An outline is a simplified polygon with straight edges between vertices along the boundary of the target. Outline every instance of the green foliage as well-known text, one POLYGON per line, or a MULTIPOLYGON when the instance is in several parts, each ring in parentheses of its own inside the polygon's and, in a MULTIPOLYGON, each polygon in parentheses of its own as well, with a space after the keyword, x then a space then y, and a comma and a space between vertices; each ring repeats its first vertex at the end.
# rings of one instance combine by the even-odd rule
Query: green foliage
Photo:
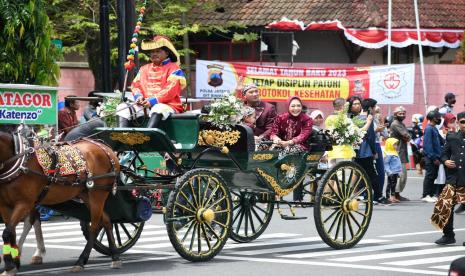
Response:
MULTIPOLYGON (((231 22, 226 26, 205 26, 189 20, 189 13, 196 9, 203 9, 213 11, 218 4, 219 0, 157 0, 148 1, 139 38, 139 40, 150 39, 155 35, 165 35, 171 39, 179 51, 180 55, 194 52, 189 49, 183 49, 182 40, 184 34, 204 33, 221 35, 235 42, 240 41, 245 41, 249 42, 257 39, 257 34, 251 33, 233 34, 246 27, 236 22, 231 22)), ((100 69, 100 55, 99 10, 99 1, 93 0, 49 0, 48 13, 53 23, 54 37, 63 40, 63 53, 77 52, 88 57, 89 64, 96 80, 96 90, 100 87, 101 74, 100 69)), ((109 0, 111 47, 111 61, 114 81, 118 78, 117 63, 117 47, 118 43, 117 38, 118 31, 117 26, 117 7, 116 0, 109 0)), ((150 59, 141 51, 138 58, 143 63, 150 59)), ((142 6, 143 0, 134 0, 137 11, 142 6)))
POLYGON ((258 39, 258 35, 255 33, 247 33, 241 34, 235 33, 233 37, 233 42, 252 42, 257 40, 258 39))
POLYGON ((50 85, 57 85, 60 72, 59 67, 56 62, 60 57, 60 52, 52 45, 51 40, 52 29, 45 8, 46 0, 26 0, 18 1, 0 0, 0 82, 9 83, 20 83, 50 85))

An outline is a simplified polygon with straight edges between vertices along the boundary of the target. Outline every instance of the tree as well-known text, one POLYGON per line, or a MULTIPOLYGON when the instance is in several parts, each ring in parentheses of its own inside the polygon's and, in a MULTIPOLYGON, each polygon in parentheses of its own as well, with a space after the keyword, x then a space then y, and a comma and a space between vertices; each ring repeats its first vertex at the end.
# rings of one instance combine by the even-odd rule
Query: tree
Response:
MULTIPOLYGON (((101 54, 99 24, 99 1, 93 0, 53 0, 49 6, 47 12, 50 17, 54 31, 54 37, 63 41, 63 54, 77 53, 87 58, 91 70, 94 76, 96 89, 102 89, 101 54)), ((109 1, 110 7, 110 31, 112 41, 111 45, 116 45, 116 35, 117 31, 116 26, 116 0, 109 1)), ((113 76, 113 81, 117 80, 116 59, 112 57, 113 76)), ((116 48, 113 48, 111 57, 116 56, 116 48)))
MULTIPOLYGON (((78 52, 86 56, 96 81, 95 88, 101 89, 101 57, 99 29, 99 1, 93 0, 53 0, 49 8, 48 13, 52 21, 56 37, 63 40, 63 53, 78 52)), ((213 8, 220 0, 205 0, 201 1, 189 0, 159 0, 155 1, 148 1, 138 42, 142 39, 151 39, 154 34, 164 35, 170 38, 178 48, 182 56, 192 51, 188 49, 183 49, 186 44, 182 44, 184 36, 193 33, 202 32, 229 33, 231 29, 236 30, 245 27, 233 22, 227 26, 201 26, 195 22, 191 22, 183 16, 197 8, 213 8)), ((117 48, 117 17, 116 0, 110 0, 110 22, 112 74, 114 85, 118 78, 117 61, 118 57, 117 48)), ((251 40, 256 39, 257 35, 235 34, 233 39, 251 40)), ((135 5, 138 9, 143 5, 144 0, 135 0, 135 5)), ((143 61, 148 61, 148 57, 141 52, 139 59, 143 61)))
POLYGON ((14 1, 4 0, 0 0, 0 82, 9 83, 20 83, 50 85, 57 85, 60 71, 56 61, 61 57, 58 49, 52 45, 51 38, 52 29, 45 8, 45 0, 18 0, 14 1))

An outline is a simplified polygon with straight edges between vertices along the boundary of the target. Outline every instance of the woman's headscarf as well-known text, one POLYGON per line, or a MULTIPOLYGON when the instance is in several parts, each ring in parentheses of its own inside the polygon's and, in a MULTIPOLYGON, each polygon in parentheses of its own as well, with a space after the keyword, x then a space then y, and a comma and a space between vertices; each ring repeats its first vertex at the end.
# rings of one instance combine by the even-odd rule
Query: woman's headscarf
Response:
POLYGON ((385 151, 386 155, 393 155, 398 156, 398 153, 395 146, 394 146, 399 140, 391 137, 386 140, 385 147, 385 151))
POLYGON ((322 111, 320 110, 315 110, 311 112, 310 117, 314 120, 319 116, 323 117, 321 118, 324 119, 324 115, 322 111))
POLYGON ((450 128, 448 127, 449 123, 450 123, 454 120, 456 120, 456 116, 454 114, 450 113, 446 113, 444 116, 444 120, 443 125, 445 128, 450 128))

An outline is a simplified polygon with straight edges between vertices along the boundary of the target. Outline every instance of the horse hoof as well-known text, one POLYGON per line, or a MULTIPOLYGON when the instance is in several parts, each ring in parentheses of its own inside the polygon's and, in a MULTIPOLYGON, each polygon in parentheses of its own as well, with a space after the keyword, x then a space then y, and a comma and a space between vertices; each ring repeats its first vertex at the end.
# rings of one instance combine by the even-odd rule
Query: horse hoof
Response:
POLYGON ((30 263, 32 265, 39 265, 43 264, 43 258, 40 256, 33 256, 30 263))
POLYGON ((116 261, 112 261, 111 264, 110 268, 111 267, 113 269, 121 269, 122 267, 122 261, 120 260, 116 261))
POLYGON ((0 273, 0 275, 5 276, 9 276, 16 275, 17 271, 17 270, 18 269, 14 268, 8 271, 5 270, 1 275, 0 273))
POLYGON ((84 268, 83 266, 76 265, 72 267, 70 271, 71 272, 75 273, 76 272, 81 272, 85 269, 84 268))

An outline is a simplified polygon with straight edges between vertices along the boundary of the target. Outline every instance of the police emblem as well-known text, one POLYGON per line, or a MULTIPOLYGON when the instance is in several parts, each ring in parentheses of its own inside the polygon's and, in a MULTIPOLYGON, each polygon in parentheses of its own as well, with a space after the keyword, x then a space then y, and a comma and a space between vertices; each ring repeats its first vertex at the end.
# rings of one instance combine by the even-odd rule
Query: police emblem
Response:
POLYGON ((355 82, 354 83, 353 92, 356 95, 362 95, 364 94, 366 90, 361 79, 357 79, 353 81, 355 82))
POLYGON ((212 65, 207 65, 208 71, 208 83, 210 86, 217 87, 222 85, 223 83, 222 75, 222 71, 224 68, 224 66, 216 64, 210 64, 212 65))

